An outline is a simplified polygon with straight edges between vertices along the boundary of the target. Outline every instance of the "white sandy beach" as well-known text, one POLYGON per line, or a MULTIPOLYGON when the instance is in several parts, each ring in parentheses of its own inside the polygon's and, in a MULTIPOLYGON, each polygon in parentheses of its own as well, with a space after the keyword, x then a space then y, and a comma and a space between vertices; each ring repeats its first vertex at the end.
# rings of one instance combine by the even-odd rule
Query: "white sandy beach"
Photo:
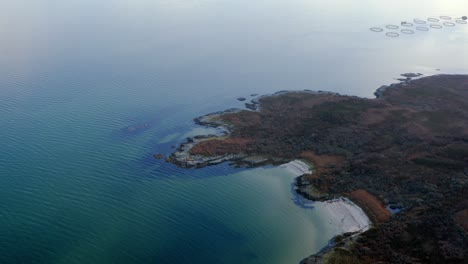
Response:
POLYGON ((326 216, 329 220, 329 224, 337 226, 343 232, 361 232, 365 231, 369 229, 371 225, 371 221, 370 220, 361 208, 346 198, 341 198, 329 201, 327 201, 316 205, 322 207, 322 211, 326 214, 326 216))
MULTIPOLYGON (((371 221, 370 220, 361 208, 347 198, 340 198, 324 202, 312 202, 314 207, 316 207, 327 221, 329 225, 335 226, 339 233, 352 232, 363 232, 369 229, 371 225, 371 221)), ((299 160, 295 160, 279 166, 287 170, 297 177, 306 174, 312 173, 310 166, 304 162, 299 160)))

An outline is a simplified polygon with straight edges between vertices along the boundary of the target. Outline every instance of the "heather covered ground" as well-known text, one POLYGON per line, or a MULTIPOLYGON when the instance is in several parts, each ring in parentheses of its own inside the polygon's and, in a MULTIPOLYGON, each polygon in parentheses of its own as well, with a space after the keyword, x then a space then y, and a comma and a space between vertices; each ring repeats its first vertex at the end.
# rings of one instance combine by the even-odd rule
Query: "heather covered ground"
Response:
MULTIPOLYGON (((367 99, 330 93, 286 92, 260 98, 252 107, 257 110, 230 111, 212 116, 203 124, 216 126, 222 124, 231 131, 225 137, 211 137, 199 138, 191 147, 184 150, 187 157, 195 157, 195 166, 210 165, 203 160, 215 155, 219 161, 232 160, 238 165, 257 165, 282 162, 299 158, 307 160, 314 164, 314 172, 300 177, 297 182, 298 192, 310 199, 325 200, 341 196, 348 197, 361 206, 373 220, 375 226, 333 254, 333 263, 373 263, 377 261, 405 263, 463 263, 468 256, 467 216, 468 198, 468 75, 437 75, 380 88, 377 93, 378 99, 367 99), (252 156, 261 161, 254 164, 247 162, 252 156)), ((184 167, 184 160, 173 156, 168 159, 184 167)), ((315 259, 310 258, 308 263, 314 263, 315 259)))

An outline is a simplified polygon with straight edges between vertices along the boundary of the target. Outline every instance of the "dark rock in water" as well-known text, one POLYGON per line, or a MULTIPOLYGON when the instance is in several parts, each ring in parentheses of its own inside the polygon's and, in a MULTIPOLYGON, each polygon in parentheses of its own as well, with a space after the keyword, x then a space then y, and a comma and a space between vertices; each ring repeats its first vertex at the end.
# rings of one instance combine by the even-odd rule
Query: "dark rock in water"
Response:
POLYGON ((162 154, 156 154, 153 156, 157 159, 163 159, 164 157, 164 155, 162 154))
POLYGON ((464 20, 467 20, 468 18, 467 16, 462 16, 463 21, 464 20))
POLYGON ((244 101, 247 99, 243 97, 240 97, 236 99, 239 101, 244 101))
POLYGON ((257 94, 251 94, 250 96, 254 97, 259 95, 257 94))
POLYGON ((411 78, 418 77, 424 75, 421 73, 402 73, 404 74, 399 74, 404 77, 411 78))

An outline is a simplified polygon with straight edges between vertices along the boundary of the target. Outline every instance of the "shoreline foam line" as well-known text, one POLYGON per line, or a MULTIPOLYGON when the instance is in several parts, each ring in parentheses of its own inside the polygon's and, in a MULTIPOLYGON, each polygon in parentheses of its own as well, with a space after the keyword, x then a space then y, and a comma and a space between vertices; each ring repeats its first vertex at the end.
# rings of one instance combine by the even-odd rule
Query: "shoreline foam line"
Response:
POLYGON ((285 168, 296 176, 301 176, 305 174, 311 174, 312 172, 310 166, 305 163, 305 162, 299 160, 295 160, 279 166, 281 168, 285 168))

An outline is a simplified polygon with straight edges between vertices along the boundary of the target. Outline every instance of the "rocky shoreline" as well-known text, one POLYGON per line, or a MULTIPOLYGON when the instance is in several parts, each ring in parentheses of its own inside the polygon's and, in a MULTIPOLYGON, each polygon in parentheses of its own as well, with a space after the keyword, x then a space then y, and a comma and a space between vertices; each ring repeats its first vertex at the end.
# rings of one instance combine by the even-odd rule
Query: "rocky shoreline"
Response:
POLYGON ((233 125, 223 121, 220 117, 226 114, 235 114, 242 110, 236 108, 207 114, 194 119, 194 123, 201 126, 217 128, 223 130, 222 135, 203 135, 187 138, 186 142, 182 143, 171 155, 167 157, 166 161, 175 164, 180 167, 185 168, 200 168, 229 161, 238 167, 256 167, 271 164, 279 165, 287 161, 286 159, 274 157, 266 155, 248 155, 244 153, 231 154, 229 153, 224 153, 220 155, 211 155, 197 154, 190 152, 194 147, 203 142, 213 140, 223 140, 231 135, 231 130, 234 129, 233 125))
POLYGON ((395 83, 388 85, 383 85, 377 89, 376 90, 374 93, 374 94, 376 97, 378 99, 383 97, 386 90, 389 89, 395 88, 402 85, 406 85, 416 78, 419 78, 424 75, 421 73, 404 73, 399 75, 406 78, 397 78, 396 80, 400 81, 399 83, 395 83))
POLYGON ((222 112, 211 113, 194 119, 195 124, 203 126, 223 129, 224 131, 221 136, 217 135, 203 135, 187 138, 186 142, 181 144, 166 160, 167 161, 173 163, 182 168, 198 168, 243 158, 245 155, 240 154, 230 155, 226 154, 222 155, 212 156, 198 155, 190 153, 191 149, 198 144, 204 141, 215 139, 221 139, 230 135, 230 127, 227 123, 223 122, 219 119, 220 116, 227 113, 236 113, 238 109, 230 109, 222 112))
MULTIPOLYGON (((186 142, 181 144, 180 147, 169 156, 166 161, 173 163, 182 168, 200 168, 229 161, 235 165, 241 167, 256 167, 271 164, 281 164, 279 166, 291 171, 296 176, 295 181, 295 190, 297 194, 311 201, 320 201, 332 204, 351 204, 362 212, 362 209, 345 197, 336 197, 326 194, 317 192, 305 177, 313 173, 308 164, 298 160, 287 161, 286 159, 256 155, 252 156, 245 154, 226 154, 215 156, 196 155, 190 152, 193 147, 202 142, 217 139, 222 139, 230 136, 233 126, 221 120, 220 117, 225 114, 239 113, 240 109, 228 109, 228 110, 208 114, 194 119, 195 124, 208 127, 221 128, 225 131, 222 135, 203 135, 187 138, 186 142)), ((352 241, 360 234, 366 231, 372 224, 363 212, 364 221, 368 221, 367 226, 362 226, 355 221, 351 223, 352 227, 359 230, 347 231, 331 239, 329 244, 323 250, 304 259, 299 263, 324 263, 325 259, 333 252, 333 249, 338 248, 344 249, 350 246, 352 241)), ((339 95, 340 94, 320 91, 304 91, 307 93, 314 94, 339 95)), ((340 215, 345 218, 354 215, 348 212, 342 212, 338 211, 331 215, 340 215)), ((250 108, 254 111, 258 111, 259 102, 258 99, 253 99, 251 104, 256 107, 250 108)), ((277 96, 291 92, 281 91, 269 96, 277 96)), ((249 108, 248 102, 245 107, 249 108)))
MULTIPOLYGON (((327 92, 300 91, 296 92, 282 91, 272 95, 259 97, 246 104, 247 110, 233 109, 208 115, 195 119, 196 124, 225 128, 227 132, 219 136, 214 135, 191 138, 169 157, 168 161, 183 167, 201 167, 230 161, 237 166, 261 166, 267 164, 279 165, 298 159, 303 159, 314 165, 314 173, 305 173, 296 179, 297 193, 308 199, 324 201, 340 197, 348 197, 360 207, 374 223, 373 227, 358 236, 354 234, 335 237, 336 245, 306 259, 302 263, 462 263, 468 256, 468 238, 466 226, 468 219, 468 109, 468 75, 436 75, 409 80, 379 88, 376 92, 376 99, 368 99, 327 92)), ((403 77, 410 78, 419 77, 418 73, 403 77)))
MULTIPOLYGON (((343 197, 338 197, 334 198, 326 194, 315 194, 315 191, 311 190, 312 186, 307 181, 305 177, 313 173, 308 164, 298 160, 293 160, 286 163, 286 159, 255 155, 251 156, 244 154, 226 154, 215 156, 196 155, 190 152, 193 147, 202 142, 217 139, 222 139, 230 135, 233 126, 221 120, 220 117, 225 114, 239 113, 240 109, 230 109, 225 111, 211 113, 194 119, 195 124, 208 127, 221 128, 225 131, 222 135, 204 135, 187 138, 186 142, 181 144, 179 148, 168 157, 167 161, 175 164, 180 167, 187 168, 199 168, 207 166, 214 165, 229 161, 237 166, 250 167, 256 167, 268 164, 275 164, 288 170, 297 176, 295 182, 296 187, 295 190, 300 196, 311 201, 326 201, 330 203, 351 203, 357 207, 355 204, 343 197)), ((333 238, 331 241, 336 241, 340 238, 340 243, 331 243, 318 253, 305 259, 300 263, 308 263, 312 258, 317 263, 321 263, 330 253, 332 249, 339 245, 342 247, 348 245, 350 240, 368 229, 370 225, 370 221, 368 226, 363 228, 358 224, 356 225, 359 230, 355 230, 352 232, 346 232, 333 238), (343 245, 344 241, 349 241, 343 245)), ((305 91, 311 94, 319 94, 338 95, 337 93, 305 91)), ((259 99, 255 99, 251 102, 256 105, 253 111, 258 111, 259 99)), ((337 211, 335 215, 339 214, 346 218, 347 213, 337 211)), ((285 90, 272 95, 277 96, 287 93, 285 90)), ((348 213, 348 217, 353 214, 348 213)))

